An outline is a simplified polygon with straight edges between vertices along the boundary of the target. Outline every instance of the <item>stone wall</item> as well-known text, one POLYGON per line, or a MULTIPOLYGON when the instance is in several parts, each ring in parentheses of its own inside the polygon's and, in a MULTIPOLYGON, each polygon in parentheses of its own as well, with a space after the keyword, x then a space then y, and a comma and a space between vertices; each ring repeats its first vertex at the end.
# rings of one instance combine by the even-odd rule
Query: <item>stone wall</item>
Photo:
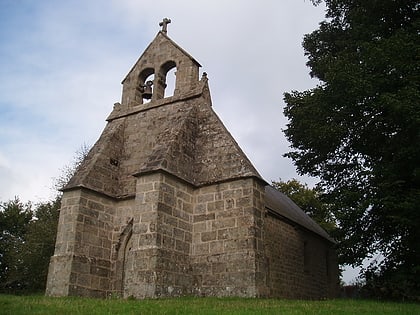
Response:
POLYGON ((192 236, 192 215, 193 189, 190 185, 177 180, 169 174, 159 172, 151 174, 139 176, 137 180, 137 188, 132 235, 126 249, 124 268, 124 296, 133 296, 138 298, 189 295, 192 281, 189 269, 189 258, 192 236))
POLYGON ((244 179, 207 186, 196 189, 191 185, 163 172, 141 175, 137 180, 137 192, 133 215, 132 234, 126 244, 119 247, 125 254, 118 254, 125 261, 119 266, 124 269, 122 292, 125 297, 132 296, 138 298, 191 295, 216 296, 242 296, 253 297, 267 294, 262 228, 263 218, 262 212, 264 193, 263 185, 254 179, 244 179))
POLYGON ((136 183, 137 196, 117 201, 85 189, 66 191, 63 196, 55 254, 51 259, 47 290, 47 294, 55 296, 72 295, 103 297, 115 293, 125 297, 148 298, 189 295, 208 296, 236 296, 251 297, 264 296, 294 298, 322 298, 335 296, 338 286, 338 272, 336 256, 331 243, 283 218, 265 213, 264 200, 264 183, 253 178, 234 180, 197 188, 165 172, 155 172, 138 176, 136 183))
POLYGON ((255 180, 250 178, 217 184, 203 187, 197 190, 193 221, 192 270, 194 277, 194 294, 206 296, 239 296, 254 297, 260 295, 259 291, 263 286, 256 284, 257 279, 262 280, 256 268, 260 259, 257 249, 257 244, 262 245, 261 229, 262 219, 261 207, 264 196, 261 187, 255 180))
POLYGON ((265 238, 267 262, 270 292, 270 296, 274 297, 293 298, 306 298, 315 299, 331 297, 335 297, 338 289, 338 266, 334 251, 331 243, 321 238, 315 234, 299 227, 281 218, 268 214, 265 221, 265 238))
POLYGON ((111 260, 111 249, 113 225, 115 210, 113 200, 101 195, 85 189, 65 191, 62 199, 56 244, 55 253, 51 260, 47 288, 47 294, 52 296, 71 295, 83 295, 99 297, 104 297, 110 292, 111 260))

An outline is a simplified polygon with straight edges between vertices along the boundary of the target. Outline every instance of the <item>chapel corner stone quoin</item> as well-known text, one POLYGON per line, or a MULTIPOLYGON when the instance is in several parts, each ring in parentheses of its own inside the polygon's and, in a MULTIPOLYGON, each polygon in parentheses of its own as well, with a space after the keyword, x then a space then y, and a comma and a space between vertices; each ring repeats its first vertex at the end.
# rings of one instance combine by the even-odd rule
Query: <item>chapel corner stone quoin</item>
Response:
POLYGON ((206 72, 200 77, 200 63, 167 36, 169 19, 165 19, 159 24, 162 28, 124 78, 121 102, 115 104, 103 132, 63 191, 55 250, 50 262, 46 293, 50 296, 73 296, 104 297, 115 295, 124 297, 149 298, 185 296, 315 298, 335 297, 338 292, 338 268, 334 240, 287 197, 267 184, 262 178, 213 110, 206 72), (169 94, 167 83, 175 70, 176 76, 173 90, 169 94))

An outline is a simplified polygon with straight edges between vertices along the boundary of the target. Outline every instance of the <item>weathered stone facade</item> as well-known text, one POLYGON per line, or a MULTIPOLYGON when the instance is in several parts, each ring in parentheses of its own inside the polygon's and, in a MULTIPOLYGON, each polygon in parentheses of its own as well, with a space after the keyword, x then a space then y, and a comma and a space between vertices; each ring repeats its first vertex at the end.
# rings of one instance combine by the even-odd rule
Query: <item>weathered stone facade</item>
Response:
POLYGON ((334 243, 323 230, 286 197, 268 186, 255 169, 212 109, 206 73, 199 79, 199 64, 167 36, 165 26, 163 31, 159 32, 123 81, 122 102, 115 105, 101 136, 64 190, 55 251, 51 260, 46 293, 53 296, 77 295, 99 297, 116 294, 126 297, 149 298, 189 295, 215 296, 317 298, 336 296, 338 281, 338 267, 333 247, 334 243), (176 81, 174 95, 164 98, 167 72, 176 67, 176 81))

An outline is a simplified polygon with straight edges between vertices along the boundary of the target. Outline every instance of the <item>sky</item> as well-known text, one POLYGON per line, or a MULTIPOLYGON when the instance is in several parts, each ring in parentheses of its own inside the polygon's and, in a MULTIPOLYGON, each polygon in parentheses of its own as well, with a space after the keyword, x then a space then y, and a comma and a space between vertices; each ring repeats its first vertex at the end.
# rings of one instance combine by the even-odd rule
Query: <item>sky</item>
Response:
POLYGON ((298 179, 312 186, 317 179, 298 176, 293 163, 282 155, 291 150, 282 131, 288 122, 283 113, 283 93, 295 90, 302 91, 315 87, 318 82, 310 78, 302 43, 304 35, 315 30, 324 19, 325 9, 322 5, 314 7, 309 0, 263 0, 259 1, 223 0, 194 1, 188 0, 65 0, 0 0, 0 201, 6 201, 18 196, 23 201, 41 202, 54 197, 53 182, 61 173, 64 166, 70 164, 77 150, 84 144, 92 146, 99 137, 114 103, 121 100, 122 80, 160 29, 159 22, 166 16, 173 22, 168 25, 168 36, 188 52, 202 65, 201 72, 207 72, 214 109, 248 157, 266 181, 298 179))
POLYGON ((138 58, 160 30, 159 23, 166 16, 173 21, 168 26, 168 36, 186 50, 202 65, 201 72, 207 71, 214 109, 243 150, 266 181, 299 178, 311 185, 315 183, 314 179, 298 177, 291 161, 282 155, 290 150, 282 131, 288 122, 283 114, 283 93, 292 90, 305 90, 313 87, 318 83, 310 77, 301 43, 305 34, 315 30, 324 17, 324 7, 313 7, 309 0, 256 1, 220 0, 204 1, 80 0, 0 0, 0 202, 19 196, 22 201, 44 201, 54 196, 53 179, 60 176, 62 168, 71 162, 77 150, 84 144, 93 145, 100 135, 113 106, 121 97, 121 82, 138 58))

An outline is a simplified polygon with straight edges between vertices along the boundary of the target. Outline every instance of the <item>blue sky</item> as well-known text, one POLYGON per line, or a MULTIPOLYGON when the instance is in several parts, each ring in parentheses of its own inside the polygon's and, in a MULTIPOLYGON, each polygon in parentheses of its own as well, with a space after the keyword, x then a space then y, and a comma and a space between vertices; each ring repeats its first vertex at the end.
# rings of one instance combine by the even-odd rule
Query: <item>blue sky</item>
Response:
MULTIPOLYGON (((305 34, 315 30, 324 18, 324 7, 313 7, 309 0, 220 1, 156 0, 0 0, 0 202, 19 196, 24 201, 38 202, 46 200, 54 195, 52 188, 53 178, 59 176, 60 169, 71 162, 77 150, 84 144, 93 145, 104 127, 106 118, 111 111, 114 103, 120 101, 122 80, 159 30, 158 22, 164 17, 172 18, 168 28, 168 35, 202 64, 202 70, 208 73, 214 109, 257 169, 267 181, 282 179, 298 178, 311 184, 315 183, 314 179, 298 177, 292 162, 281 156, 290 149, 282 131, 287 122, 283 114, 283 93, 292 90, 305 90, 313 87, 318 83, 310 78, 301 43, 305 34)), ((347 281, 355 275, 350 270, 344 277, 347 281)))

